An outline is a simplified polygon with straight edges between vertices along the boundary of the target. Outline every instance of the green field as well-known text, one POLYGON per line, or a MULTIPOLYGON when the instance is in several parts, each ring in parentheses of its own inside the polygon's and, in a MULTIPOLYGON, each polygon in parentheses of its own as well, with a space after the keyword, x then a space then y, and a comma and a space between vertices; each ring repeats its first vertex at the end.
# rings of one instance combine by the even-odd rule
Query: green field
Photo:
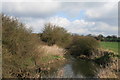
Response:
POLYGON ((100 46, 105 49, 111 50, 117 53, 118 53, 118 48, 119 50, 118 43, 120 46, 120 42, 100 42, 100 46))

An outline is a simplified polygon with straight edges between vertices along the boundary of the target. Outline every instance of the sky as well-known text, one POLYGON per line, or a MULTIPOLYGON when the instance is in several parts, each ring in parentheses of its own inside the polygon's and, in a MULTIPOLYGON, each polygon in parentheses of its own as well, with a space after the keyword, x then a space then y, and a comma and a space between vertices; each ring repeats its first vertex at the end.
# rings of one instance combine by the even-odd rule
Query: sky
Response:
POLYGON ((65 28, 69 32, 78 34, 83 35, 91 34, 95 35, 102 34, 106 36, 109 35, 118 35, 118 2, 116 1, 113 2, 113 0, 101 0, 101 2, 97 0, 89 1, 91 0, 67 0, 66 2, 63 0, 59 1, 55 0, 40 0, 42 1, 34 0, 17 0, 19 1, 11 0, 4 0, 2 3, 2 13, 6 14, 7 15, 17 17, 21 22, 25 23, 27 28, 32 28, 32 29, 34 33, 38 33, 42 32, 43 28, 45 23, 51 23, 65 28))

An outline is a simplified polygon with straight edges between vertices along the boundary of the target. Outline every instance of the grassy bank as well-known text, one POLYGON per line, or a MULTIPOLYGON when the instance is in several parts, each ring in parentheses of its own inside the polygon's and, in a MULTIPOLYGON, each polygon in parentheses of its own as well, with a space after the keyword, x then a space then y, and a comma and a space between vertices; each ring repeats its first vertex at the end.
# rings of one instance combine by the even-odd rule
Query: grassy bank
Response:
POLYGON ((50 46, 44 45, 40 45, 42 46, 38 46, 38 50, 37 48, 38 52, 40 52, 35 56, 37 56, 36 60, 36 64, 39 65, 43 64, 46 65, 52 63, 56 60, 63 60, 64 58, 64 54, 67 52, 62 48, 61 48, 56 45, 50 46), (43 53, 41 54, 43 55, 39 55, 39 53, 43 53), (40 57, 39 58, 39 56, 40 56, 40 57))
POLYGON ((100 46, 105 49, 111 50, 117 53, 118 53, 118 48, 119 50, 118 44, 119 46, 120 42, 100 42, 100 46))
POLYGON ((104 55, 100 57, 97 59, 94 60, 98 62, 96 63, 100 63, 101 66, 105 66, 103 67, 101 67, 100 72, 98 74, 99 77, 102 78, 118 78, 118 74, 119 72, 118 71, 120 68, 118 68, 118 63, 117 65, 118 61, 118 56, 116 55, 120 55, 120 53, 118 51, 119 47, 118 46, 120 43, 120 42, 100 42, 100 47, 103 49, 101 49, 104 54, 104 55))

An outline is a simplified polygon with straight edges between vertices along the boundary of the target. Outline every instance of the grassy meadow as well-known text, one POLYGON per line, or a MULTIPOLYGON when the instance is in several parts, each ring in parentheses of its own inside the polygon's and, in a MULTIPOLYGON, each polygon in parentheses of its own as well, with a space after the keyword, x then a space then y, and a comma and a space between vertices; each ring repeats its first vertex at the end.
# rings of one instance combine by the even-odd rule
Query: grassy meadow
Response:
POLYGON ((118 53, 118 48, 119 50, 118 44, 119 46, 120 42, 101 42, 100 45, 102 48, 114 51, 114 52, 118 53))

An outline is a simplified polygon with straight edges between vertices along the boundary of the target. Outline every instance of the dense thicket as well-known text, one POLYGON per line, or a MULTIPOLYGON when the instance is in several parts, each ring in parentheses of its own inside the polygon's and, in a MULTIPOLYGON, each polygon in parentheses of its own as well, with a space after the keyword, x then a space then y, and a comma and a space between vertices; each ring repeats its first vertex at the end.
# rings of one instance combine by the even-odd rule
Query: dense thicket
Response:
POLYGON ((71 41, 71 37, 70 33, 67 32, 64 28, 54 25, 53 25, 49 23, 47 24, 46 24, 43 30, 43 33, 41 35, 42 42, 43 41, 47 43, 49 44, 47 45, 52 45, 57 44, 59 46, 64 47, 68 46, 71 41))
POLYGON ((89 56, 93 54, 97 49, 99 46, 99 42, 93 38, 91 37, 83 36, 79 36, 75 35, 74 37, 73 35, 73 40, 70 46, 69 47, 70 53, 73 55, 77 56, 84 55, 89 56))
POLYGON ((3 61, 3 77, 10 77, 11 73, 10 75, 9 71, 12 71, 12 73, 20 72, 18 71, 19 69, 23 70, 27 70, 28 67, 33 66, 34 66, 34 57, 35 59, 34 55, 36 52, 35 50, 39 42, 37 41, 39 40, 36 36, 32 34, 30 29, 25 28, 25 25, 19 22, 16 18, 12 18, 4 15, 0 16, 2 17, 2 45, 3 61))

